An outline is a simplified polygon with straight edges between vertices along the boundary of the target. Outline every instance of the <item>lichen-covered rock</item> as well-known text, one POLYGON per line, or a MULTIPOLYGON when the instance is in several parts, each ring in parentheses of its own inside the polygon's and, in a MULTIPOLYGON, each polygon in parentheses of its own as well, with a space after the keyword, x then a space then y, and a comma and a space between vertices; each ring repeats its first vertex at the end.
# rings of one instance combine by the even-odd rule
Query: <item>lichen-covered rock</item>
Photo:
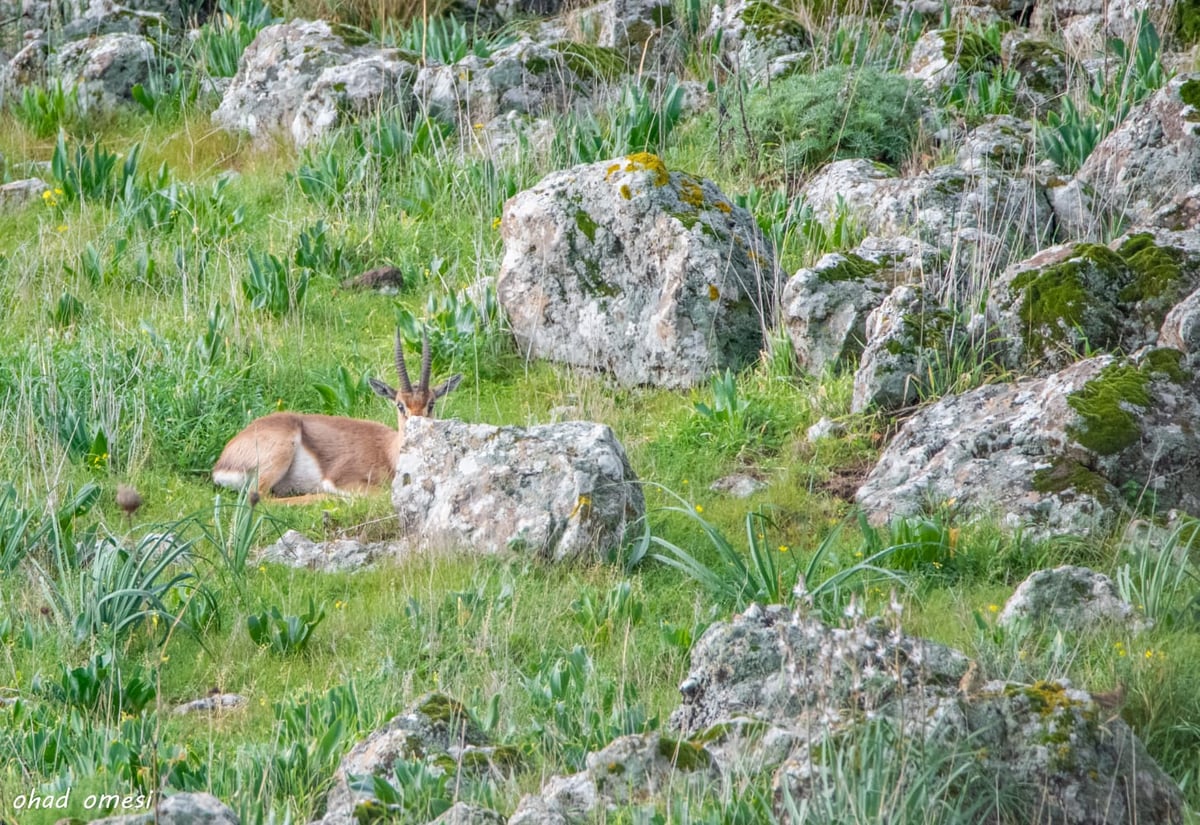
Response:
POLYGON ((811 267, 799 270, 786 284, 782 296, 784 323, 792 342, 798 368, 818 376, 827 369, 850 364, 856 361, 866 342, 866 316, 881 303, 888 291, 882 277, 877 279, 879 267, 856 253, 831 253, 824 256, 811 267))
POLYGON ((380 53, 357 58, 347 63, 328 67, 320 73, 304 95, 291 122, 291 132, 296 145, 302 147, 322 138, 343 123, 393 110, 407 118, 417 108, 412 86, 418 69, 414 64, 397 56, 380 53))
POLYGON ((505 825, 506 821, 502 815, 494 811, 479 806, 464 802, 457 802, 448 810, 429 823, 429 825, 505 825))
POLYGON ((1080 534, 1107 529, 1124 507, 1126 488, 1153 499, 1159 512, 1176 507, 1192 513, 1200 512, 1200 434, 1185 423, 1200 419, 1200 398, 1190 375, 1180 367, 1181 354, 1171 350, 1150 350, 1136 360, 1100 356, 1081 361, 1058 373, 1005 385, 992 385, 942 399, 913 415, 885 451, 856 496, 875 523, 918 513, 931 502, 955 500, 957 506, 972 514, 997 513, 1034 535, 1080 534))
POLYGON ((657 733, 620 736, 601 750, 587 755, 583 772, 566 777, 553 777, 538 794, 524 796, 509 821, 509 825, 545 825, 551 823, 582 823, 603 807, 618 806, 660 795, 669 788, 678 788, 685 782, 701 788, 719 780, 720 773, 712 756, 704 747, 657 733))
POLYGON ((935 365, 949 363, 951 353, 966 340, 967 331, 955 312, 945 308, 919 285, 902 285, 893 290, 867 317, 864 330, 866 343, 855 375, 851 409, 860 413, 869 409, 895 410, 915 403, 931 390, 930 374, 935 365))
POLYGON ((1200 233, 1154 230, 1123 236, 1107 246, 1085 243, 1055 246, 1011 267, 992 287, 988 310, 1006 343, 1006 361, 1015 368, 1043 373, 1064 367, 1087 352, 1131 351, 1154 344, 1168 311, 1200 285, 1200 233))
POLYGON ((404 532, 398 543, 405 548, 454 548, 490 554, 510 549, 556 560, 601 557, 620 546, 627 526, 644 515, 644 496, 621 445, 607 426, 579 421, 525 428, 493 426, 414 417, 407 422, 405 449, 400 453, 392 498, 404 532))
POLYGON ((147 84, 156 68, 158 60, 153 44, 142 36, 131 34, 106 34, 98 37, 66 43, 56 54, 54 72, 66 87, 74 87, 80 109, 84 112, 109 112, 123 103, 132 101, 132 89, 134 85, 147 84))
POLYGON ((661 41, 674 20, 674 9, 670 0, 606 0, 576 10, 570 17, 569 27, 580 31, 596 33, 595 46, 616 49, 627 54, 640 56, 647 44, 656 45, 653 41, 661 41))
POLYGON ((1200 73, 1179 74, 1144 102, 1134 108, 1119 125, 1099 143, 1059 197, 1075 207, 1058 215, 1072 238, 1094 237, 1102 227, 1124 222, 1135 228, 1159 226, 1168 229, 1194 228, 1177 223, 1180 203, 1194 196, 1200 180, 1200 73))
POLYGON ((501 226, 505 252, 497 282, 497 293, 521 350, 528 355, 610 372, 624 385, 692 386, 725 368, 739 369, 757 358, 763 343, 763 329, 774 311, 776 274, 772 251, 749 213, 733 204, 711 183, 680 172, 669 172, 657 156, 643 153, 555 173, 506 202, 501 226))
POLYGON ((451 66, 439 65, 422 68, 416 76, 414 93, 431 115, 460 127, 465 132, 509 112, 536 116, 566 109, 583 91, 585 85, 570 69, 561 53, 529 38, 525 38, 484 57, 469 55, 451 66))
POLYGON ((375 776, 390 776, 393 764, 398 760, 431 760, 439 756, 448 756, 456 765, 464 749, 486 746, 485 737, 472 721, 465 707, 455 700, 441 693, 430 693, 420 698, 406 711, 394 717, 353 747, 343 759, 334 775, 334 784, 327 797, 325 813, 319 825, 355 825, 359 820, 355 816, 356 806, 376 800, 374 795, 355 780, 375 776))
POLYGON ((1018 73, 1022 81, 1017 89, 1017 100, 1024 110, 1040 114, 1057 108, 1072 77, 1082 70, 1061 47, 1023 29, 1017 29, 1005 35, 1001 51, 1004 68, 1018 73))
POLYGON ((296 114, 312 86, 325 70, 377 52, 371 48, 353 46, 332 31, 328 23, 321 21, 294 20, 263 28, 241 56, 237 73, 212 116, 214 124, 230 131, 243 131, 259 139, 275 133, 290 131, 296 114))
POLYGON ((1114 582, 1109 577, 1086 568, 1075 566, 1064 566, 1053 569, 1036 571, 1024 580, 1005 604, 997 623, 1006 627, 1022 624, 1035 627, 1049 626, 1070 631, 1083 631, 1104 625, 1121 625, 1136 630, 1144 629, 1145 623, 1136 617, 1133 606, 1121 598, 1114 582))
POLYGON ((90 0, 85 7, 76 9, 77 14, 64 22, 62 34, 65 39, 73 40, 107 34, 124 33, 148 36, 157 39, 165 39, 173 25, 177 26, 178 16, 159 11, 145 10, 117 3, 112 0, 90 0))
POLYGON ((240 709, 246 706, 249 701, 244 695, 229 693, 223 693, 206 696, 202 698, 179 704, 174 709, 174 713, 178 715, 186 715, 196 713, 214 713, 225 712, 240 709))
POLYGON ((1043 0, 1035 5, 1030 19, 1031 27, 1038 30, 1057 31, 1064 41, 1068 49, 1075 53, 1098 50, 1103 47, 1106 38, 1113 37, 1128 41, 1137 35, 1140 16, 1144 14, 1149 21, 1155 24, 1159 32, 1169 32, 1173 28, 1175 0, 1043 0))
POLYGON ((385 556, 395 557, 402 554, 395 542, 365 543, 350 539, 340 539, 323 542, 315 542, 297 531, 288 529, 277 542, 263 549, 259 556, 259 561, 282 564, 292 567, 328 571, 358 570, 370 564, 376 559, 385 556))
POLYGON ((935 294, 952 294, 960 290, 955 284, 977 282, 980 271, 995 271, 1045 245, 1054 235, 1054 216, 1042 186, 1027 176, 1012 176, 992 168, 966 171, 956 166, 942 166, 914 177, 898 177, 868 160, 839 160, 828 165, 805 185, 801 193, 818 216, 836 214, 839 207, 848 209, 868 233, 884 236, 903 236, 917 239, 943 250, 952 250, 944 273, 926 272, 926 287, 935 294))
POLYGON ((240 820, 233 810, 212 795, 205 793, 193 793, 183 792, 161 798, 155 810, 147 813, 111 817, 95 820, 93 825, 240 825, 240 820))
POLYGON ((732 68, 745 77, 760 82, 786 74, 803 58, 811 44, 811 36, 795 15, 791 15, 769 0, 730 0, 713 5, 710 23, 704 34, 705 41, 719 45, 721 58, 732 68))
POLYGON ((1183 352, 1185 356, 1185 366, 1194 371, 1200 368, 1200 289, 1194 291, 1170 310, 1163 322, 1159 336, 1159 344, 1164 347, 1172 348, 1183 352))
POLYGON ((992 116, 966 134, 961 143, 957 155, 957 165, 966 172, 976 172, 989 169, 1020 170, 1024 165, 1033 148, 1033 129, 1029 122, 1008 115, 992 116))
MULTIPOLYGON (((802 611, 753 606, 741 615, 710 627, 695 645, 688 677, 680 687, 684 702, 671 716, 672 727, 703 743, 722 768, 735 764, 772 771, 777 815, 787 822, 787 800, 797 803, 822 792, 825 782, 845 782, 834 774, 853 755, 843 750, 873 731, 883 731, 863 758, 879 758, 878 746, 891 749, 898 767, 915 754, 958 754, 956 790, 970 793, 971 779, 988 788, 996 785, 1019 793, 1032 788, 1028 822, 1093 825, 1149 821, 1180 824, 1183 810, 1180 790, 1147 754, 1142 744, 1119 717, 1110 719, 1088 693, 1057 681, 1024 685, 968 680, 973 663, 956 650, 904 634, 892 621, 855 619, 846 627, 830 627, 802 611)), ((896 770, 894 793, 903 794, 908 771, 896 770)))

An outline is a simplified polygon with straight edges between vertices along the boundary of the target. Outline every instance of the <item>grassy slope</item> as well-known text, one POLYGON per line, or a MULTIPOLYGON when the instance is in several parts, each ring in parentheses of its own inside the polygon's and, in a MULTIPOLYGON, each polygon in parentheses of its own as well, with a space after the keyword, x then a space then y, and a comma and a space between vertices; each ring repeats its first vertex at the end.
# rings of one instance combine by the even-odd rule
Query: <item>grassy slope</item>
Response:
MULTIPOLYGON (((446 161, 433 174, 432 202, 412 214, 396 214, 414 189, 406 178, 352 188, 349 205, 325 206, 306 199, 290 174, 309 161, 283 145, 260 150, 211 129, 208 100, 178 116, 127 115, 98 127, 105 145, 123 153, 139 142, 144 173, 167 164, 175 180, 209 191, 220 173, 237 172, 207 216, 186 215, 167 228, 124 227, 119 207, 71 204, 0 213, 0 304, 10 309, 0 337, 0 478, 12 479, 19 500, 32 508, 92 481, 104 490, 96 507, 80 521, 132 538, 192 516, 179 530, 197 540, 195 572, 217 597, 219 620, 199 638, 147 622, 114 646, 125 667, 147 666, 159 688, 150 733, 118 732, 101 710, 79 713, 73 753, 92 740, 100 754, 63 764, 25 739, 13 759, 0 759, 0 816, 22 792, 62 793, 69 785, 77 816, 86 792, 154 786, 154 770, 109 749, 109 741, 126 742, 149 763, 154 740, 176 787, 207 787, 249 816, 267 810, 312 815, 341 749, 428 690, 443 689, 483 715, 496 697, 495 739, 524 748, 523 769, 486 792, 503 811, 550 773, 574 770, 583 751, 619 733, 621 711, 636 707, 664 722, 687 664, 686 639, 726 612, 673 569, 648 562, 626 576, 615 564, 556 569, 522 559, 411 558, 355 574, 324 575, 266 566, 235 576, 195 525, 214 520, 214 491, 204 473, 222 443, 249 419, 275 408, 321 410, 313 382, 329 380, 338 366, 388 377, 396 306, 389 297, 346 293, 332 273, 316 275, 303 308, 278 318, 250 309, 241 287, 248 249, 290 258, 300 232, 322 219, 358 269, 392 261, 417 277, 397 301, 419 316, 429 295, 444 295, 495 272, 502 252, 495 227, 505 190, 446 161), (274 707, 352 683, 358 705, 332 755, 316 748, 322 725, 296 739, 307 761, 280 735, 274 707), (312 599, 328 613, 304 653, 280 658, 250 642, 245 619, 272 606, 300 615, 312 599), (70 452, 52 431, 44 404, 70 397, 86 420, 114 431, 107 463, 70 452), (564 696, 569 720, 530 698, 578 644, 593 660, 588 682, 564 696), (246 710, 215 717, 174 717, 166 709, 214 689, 242 693, 251 700, 246 710), (129 244, 116 269, 96 284, 80 273, 79 259, 89 241, 106 260, 122 239, 129 244), (147 502, 129 531, 114 503, 117 482, 137 485, 147 502), (598 619, 587 603, 601 604, 625 581, 640 609, 598 619), (198 347, 214 304, 222 306, 221 353, 204 359, 198 347), (72 323, 55 326, 48 320, 66 292, 83 306, 72 323), (223 235, 222 220, 241 207, 241 227, 223 235), (137 254, 154 259, 157 276, 139 275, 137 254), (436 258, 448 263, 440 275, 426 270, 436 258)), ((641 478, 677 492, 736 542, 749 509, 769 505, 776 531, 769 539, 784 565, 800 563, 849 510, 820 486, 874 455, 882 423, 849 418, 847 377, 795 378, 768 361, 738 379, 752 412, 745 428, 722 428, 692 412, 710 394, 614 389, 601 378, 541 364, 525 364, 499 337, 438 366, 467 372, 467 381, 440 408, 441 415, 497 423, 543 422, 559 404, 614 427, 641 478), (770 482, 750 501, 732 501, 707 490, 712 479, 748 467, 770 482), (847 421, 850 435, 814 448, 802 435, 823 414, 847 421)), ((1019 646, 976 628, 974 615, 988 625, 1015 583, 1037 566, 1083 561, 1111 573, 1118 562, 1116 546, 1067 544, 1034 549, 985 527, 954 532, 954 574, 928 565, 915 573, 906 616, 907 629, 989 656, 997 673, 1027 679, 1066 675, 1086 686, 1131 685, 1125 716, 1195 796, 1196 696, 1196 637, 1188 629, 1159 629, 1138 638, 1109 629, 1086 641, 1029 639, 1019 646)), ((0 579, 0 695, 34 696, 37 679, 52 681, 108 645, 102 634, 74 635, 78 573, 55 573, 51 558, 39 557, 48 580, 26 566, 0 579)), ((387 494, 270 513, 259 542, 290 525, 314 534, 389 534, 387 494)), ((663 153, 669 166, 711 176, 731 194, 749 189, 749 175, 722 162, 714 135, 695 125, 681 131, 663 153)), ((17 120, 2 120, 0 150, 10 163, 49 160, 54 140, 35 139, 17 120)), ((712 559, 693 523, 655 516, 655 530, 703 558, 712 559)), ((510 170, 513 185, 528 186, 551 168, 532 163, 510 170)), ((387 406, 369 398, 352 405, 355 415, 391 422, 387 406)), ((859 539, 850 525, 838 545, 840 563, 851 563, 859 539)), ((750 792, 734 783, 710 811, 750 792)), ((55 821, 62 811, 20 818, 21 822, 55 821)), ((650 487, 651 504, 670 503, 658 488, 650 487)), ((47 700, 50 715, 71 713, 47 700)))

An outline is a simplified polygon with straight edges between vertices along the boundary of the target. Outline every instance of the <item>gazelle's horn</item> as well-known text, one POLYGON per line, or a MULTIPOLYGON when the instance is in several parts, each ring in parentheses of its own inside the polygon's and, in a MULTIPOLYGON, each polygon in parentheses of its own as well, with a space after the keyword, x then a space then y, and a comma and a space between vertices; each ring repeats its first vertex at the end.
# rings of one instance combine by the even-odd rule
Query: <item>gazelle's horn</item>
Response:
POLYGON ((432 354, 428 335, 427 331, 423 333, 422 346, 422 359, 419 389, 423 392, 428 390, 431 373, 432 354))
POLYGON ((396 367, 402 390, 407 393, 414 392, 408 375, 404 356, 401 332, 397 330, 395 346, 395 357, 396 367))

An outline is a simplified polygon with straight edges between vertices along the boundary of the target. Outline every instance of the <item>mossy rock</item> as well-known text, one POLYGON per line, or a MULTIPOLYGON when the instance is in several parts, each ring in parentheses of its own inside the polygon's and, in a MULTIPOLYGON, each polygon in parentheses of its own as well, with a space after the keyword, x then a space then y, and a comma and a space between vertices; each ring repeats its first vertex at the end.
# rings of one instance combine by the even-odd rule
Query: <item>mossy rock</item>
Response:
POLYGON ((1019 314, 1026 357, 1036 359, 1065 347, 1079 354, 1081 344, 1093 348, 1109 348, 1117 344, 1121 330, 1121 318, 1115 306, 1104 298, 1116 286, 1117 291, 1127 286, 1132 279, 1124 259, 1102 244, 1078 244, 1069 260, 1017 275, 1011 286, 1013 292, 1021 296, 1019 314))
POLYGON ((1152 401, 1150 390, 1151 376, 1150 371, 1126 362, 1109 365, 1079 390, 1070 394, 1067 403, 1080 417, 1080 423, 1068 425, 1065 431, 1079 444, 1101 455, 1113 455, 1135 444, 1142 436, 1137 414, 1132 407, 1148 408, 1152 401))
POLYGON ((743 23, 750 34, 760 39, 779 37, 793 38, 805 43, 811 42, 810 35, 801 23, 798 14, 769 0, 754 0, 747 4, 741 16, 743 23))
POLYGON ((1157 325, 1161 323, 1168 311, 1184 297, 1184 256, 1178 250, 1157 245, 1151 233, 1140 233, 1129 237, 1116 251, 1132 272, 1133 281, 1121 290, 1117 297, 1124 303, 1143 303, 1143 312, 1150 308, 1144 304, 1153 304, 1152 315, 1148 320, 1157 325))
POLYGON ((1035 471, 1032 480, 1032 486, 1035 491, 1048 494, 1055 494, 1070 491, 1090 496, 1103 506, 1109 506, 1117 500, 1115 488, 1102 476, 1074 460, 1060 456, 1053 459, 1050 467, 1035 471))
POLYGON ((660 736, 658 744, 658 750, 659 754, 669 760, 677 769, 688 772, 693 772, 699 770, 706 770, 713 765, 713 757, 703 746, 684 740, 680 740, 664 736, 660 736))
POLYGON ((1200 41, 1200 0, 1177 0, 1175 9, 1176 13, 1176 23, 1175 28, 1176 34, 1184 46, 1192 46, 1200 41))
POLYGON ((978 33, 967 30, 942 30, 941 34, 943 42, 943 56, 949 62, 956 65, 963 72, 969 75, 980 72, 990 72, 1000 65, 1001 57, 999 50, 990 42, 978 33))
POLYGON ((838 262, 815 271, 820 281, 828 283, 843 281, 860 281, 871 277, 881 269, 881 265, 872 262, 852 252, 841 253, 838 262))

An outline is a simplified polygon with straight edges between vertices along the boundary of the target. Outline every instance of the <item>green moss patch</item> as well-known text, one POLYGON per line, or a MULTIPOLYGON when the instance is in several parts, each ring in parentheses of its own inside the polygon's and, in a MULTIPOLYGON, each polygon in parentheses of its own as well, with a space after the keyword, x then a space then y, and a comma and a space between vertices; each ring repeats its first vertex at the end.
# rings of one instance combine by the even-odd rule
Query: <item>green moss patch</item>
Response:
POLYGON ((1127 363, 1109 365, 1079 390, 1070 394, 1067 404, 1080 416, 1081 421, 1066 428, 1067 433, 1081 445, 1101 455, 1113 455, 1136 443, 1141 434, 1137 416, 1129 407, 1147 408, 1151 402, 1149 387, 1151 379, 1150 371, 1127 363))
POLYGON ((587 238, 590 242, 594 243, 596 232, 598 225, 585 210, 580 209, 575 212, 575 218, 576 224, 579 229, 587 238))
POLYGON ((1161 322, 1168 310, 1182 298, 1183 284, 1182 255, 1178 250, 1157 245, 1150 233, 1141 233, 1129 237, 1118 249, 1117 253, 1130 269, 1133 276, 1133 281, 1121 290, 1118 296, 1122 302, 1153 302, 1155 317, 1151 319, 1157 324, 1161 322))
POLYGON ((1106 479, 1078 462, 1064 457, 1056 457, 1050 467, 1036 471, 1032 479, 1032 486, 1035 491, 1043 493, 1060 493, 1070 490, 1093 497, 1103 505, 1112 499, 1112 489, 1106 479))
POLYGON ((678 740, 664 736, 659 738, 658 747, 659 754, 671 761, 677 769, 690 772, 710 768, 713 760, 711 754, 703 747, 684 740, 678 740))
POLYGON ((854 253, 841 253, 841 259, 834 265, 823 268, 817 272, 819 280, 829 283, 841 281, 855 281, 867 278, 879 271, 880 266, 854 253))

